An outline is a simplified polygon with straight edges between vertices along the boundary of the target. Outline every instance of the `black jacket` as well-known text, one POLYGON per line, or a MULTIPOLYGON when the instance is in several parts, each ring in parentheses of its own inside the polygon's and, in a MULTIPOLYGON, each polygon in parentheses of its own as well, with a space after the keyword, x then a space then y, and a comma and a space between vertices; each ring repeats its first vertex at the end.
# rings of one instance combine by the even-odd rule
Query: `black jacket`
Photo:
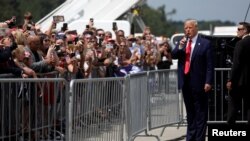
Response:
POLYGON ((233 61, 231 77, 232 87, 243 86, 250 87, 250 36, 246 36, 246 37, 236 43, 236 46, 234 50, 233 61))
POLYGON ((9 47, 0 48, 0 74, 6 74, 10 73, 18 77, 20 77, 22 72, 22 69, 16 66, 12 58, 12 56, 11 52, 17 47, 16 43, 14 43, 9 47))

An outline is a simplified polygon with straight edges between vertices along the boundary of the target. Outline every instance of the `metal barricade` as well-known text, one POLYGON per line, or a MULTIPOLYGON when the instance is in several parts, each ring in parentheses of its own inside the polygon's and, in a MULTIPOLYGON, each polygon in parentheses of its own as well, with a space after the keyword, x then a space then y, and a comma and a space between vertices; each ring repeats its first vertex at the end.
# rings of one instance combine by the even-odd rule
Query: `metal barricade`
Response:
POLYGON ((0 140, 30 141, 51 140, 63 140, 67 134, 66 127, 68 122, 66 116, 68 111, 65 112, 65 108, 64 107, 68 102, 67 94, 68 90, 68 85, 64 79, 53 78, 39 79, 29 79, 31 78, 23 79, 0 79, 0 88, 1 86, 0 95, 0 140))
POLYGON ((148 92, 148 83, 147 74, 148 73, 144 72, 143 73, 139 73, 130 75, 128 75, 127 80, 128 78, 127 87, 127 111, 126 116, 127 124, 127 128, 128 140, 133 140, 137 134, 143 131, 146 131, 147 129, 148 105, 149 107, 148 92))
POLYGON ((149 135, 147 131, 150 130, 161 127, 182 122, 182 118, 180 111, 180 106, 178 89, 177 70, 166 70, 152 71, 134 74, 128 75, 127 78, 127 83, 126 87, 127 91, 127 107, 126 111, 127 129, 128 140, 130 141, 135 139, 135 137, 140 136, 154 136, 159 140, 158 135, 149 135), (144 131, 146 135, 137 135, 144 131))
POLYGON ((182 121, 180 114, 179 97, 177 86, 177 70, 162 70, 158 71, 143 72, 129 75, 123 78, 75 79, 71 80, 70 84, 64 79, 58 79, 58 73, 39 74, 40 79, 0 79, 1 94, 0 105, 0 139, 20 141, 56 140, 75 141, 122 141, 133 140, 140 133, 144 131, 148 137, 147 131, 172 124, 178 123, 182 121))
POLYGON ((72 117, 70 121, 70 141, 123 141, 124 125, 125 124, 124 113, 125 100, 124 98, 125 78, 100 78, 98 79, 80 79, 72 80, 70 84, 70 91, 72 95, 71 99, 70 112, 71 110, 70 117, 72 117))
POLYGON ((59 72, 57 71, 51 71, 53 72, 43 73, 37 73, 37 76, 40 78, 59 78, 59 72))
POLYGON ((0 74, 0 79, 9 78, 18 78, 16 76, 10 73, 6 73, 8 74, 0 74))
POLYGON ((177 70, 164 70, 160 71, 152 71, 148 72, 148 84, 149 106, 149 130, 172 124, 176 124, 181 122, 183 120, 181 119, 180 106, 178 88, 177 70))
MULTIPOLYGON (((229 92, 226 87, 226 84, 230 75, 231 71, 231 68, 215 68, 214 83, 214 88, 209 100, 209 105, 208 122, 211 123, 225 123, 227 119, 228 101, 228 96, 229 92)), ((237 123, 238 122, 246 122, 246 112, 244 109, 244 104, 242 101, 242 106, 240 111, 239 109, 239 115, 237 123)))

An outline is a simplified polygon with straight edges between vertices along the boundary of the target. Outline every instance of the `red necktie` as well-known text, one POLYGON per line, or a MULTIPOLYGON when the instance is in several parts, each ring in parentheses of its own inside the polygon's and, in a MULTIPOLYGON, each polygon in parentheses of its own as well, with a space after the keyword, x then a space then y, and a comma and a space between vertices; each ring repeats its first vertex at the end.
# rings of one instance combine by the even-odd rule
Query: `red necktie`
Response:
POLYGON ((187 74, 189 72, 190 68, 190 60, 191 48, 192 40, 189 40, 188 44, 186 48, 185 64, 185 68, 184 73, 187 74))

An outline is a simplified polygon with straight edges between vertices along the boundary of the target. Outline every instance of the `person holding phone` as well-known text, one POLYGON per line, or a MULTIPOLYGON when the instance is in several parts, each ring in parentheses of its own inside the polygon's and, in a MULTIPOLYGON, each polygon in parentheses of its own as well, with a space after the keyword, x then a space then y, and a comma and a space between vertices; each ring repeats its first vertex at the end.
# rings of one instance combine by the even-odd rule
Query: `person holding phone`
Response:
POLYGON ((24 20, 23 29, 25 30, 29 30, 33 28, 35 24, 32 20, 33 18, 32 13, 28 11, 26 12, 25 12, 24 16, 24 20), (30 29, 27 29, 28 28, 30 29))
POLYGON ((106 44, 110 38, 111 40, 112 38, 112 33, 110 31, 106 31, 105 33, 104 40, 106 44))
POLYGON ((98 42, 97 40, 98 44, 98 47, 102 47, 102 45, 104 38, 105 33, 103 29, 99 28, 101 29, 98 29, 96 30, 97 36, 96 35, 98 42))
POLYGON ((8 28, 11 28, 9 29, 16 27, 16 16, 12 16, 12 18, 4 22, 7 24, 8 28))
POLYGON ((118 23, 114 22, 112 24, 112 29, 115 33, 116 32, 118 28, 117 29, 117 24, 118 23))
POLYGON ((90 20, 89 25, 90 27, 94 27, 94 20, 95 19, 91 18, 90 18, 89 22, 90 20))
POLYGON ((68 30, 68 24, 67 23, 63 23, 63 25, 61 29, 62 32, 64 32, 68 30))
POLYGON ((89 30, 90 26, 88 25, 86 25, 86 30, 89 30))
POLYGON ((87 31, 94 27, 94 20, 95 19, 91 18, 90 17, 89 22, 90 23, 86 24, 85 29, 85 31, 87 31))
POLYGON ((64 22, 64 16, 60 15, 56 15, 58 16, 53 16, 53 21, 57 23, 62 22, 64 22))

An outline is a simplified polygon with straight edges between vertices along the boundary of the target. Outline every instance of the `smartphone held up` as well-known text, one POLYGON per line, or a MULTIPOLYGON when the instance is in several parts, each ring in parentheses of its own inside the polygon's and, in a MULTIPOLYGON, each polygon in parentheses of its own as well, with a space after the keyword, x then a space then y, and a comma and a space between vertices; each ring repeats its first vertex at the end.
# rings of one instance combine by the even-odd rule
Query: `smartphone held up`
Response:
POLYGON ((64 22, 64 16, 60 15, 55 15, 57 16, 53 16, 53 20, 55 23, 64 22))
POLYGON ((112 25, 112 30, 115 31, 119 28, 117 28, 117 23, 115 22, 113 22, 112 25))

